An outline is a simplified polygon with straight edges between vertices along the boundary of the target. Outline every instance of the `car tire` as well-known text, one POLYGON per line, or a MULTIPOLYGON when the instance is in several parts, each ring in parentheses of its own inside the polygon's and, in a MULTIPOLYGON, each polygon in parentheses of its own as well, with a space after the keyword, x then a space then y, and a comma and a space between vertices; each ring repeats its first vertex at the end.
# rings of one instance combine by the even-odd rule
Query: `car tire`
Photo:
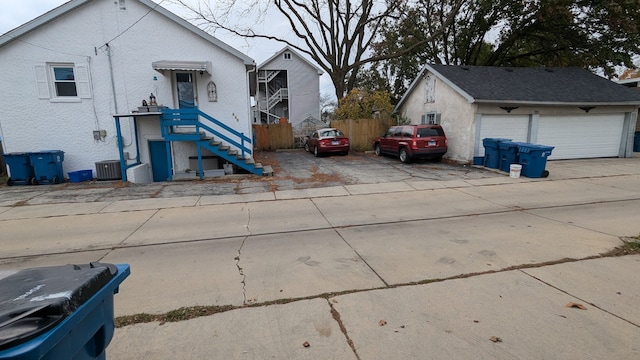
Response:
POLYGON ((400 148, 398 156, 399 156, 399 160, 403 163, 409 163, 410 161, 410 157, 406 149, 404 148, 400 148))
POLYGON ((376 156, 381 156, 381 151, 380 146, 379 144, 375 144, 374 148, 374 152, 376 156))
POLYGON ((310 148, 308 143, 305 142, 304 147, 304 149, 306 152, 310 152, 310 148))
POLYGON ((313 152, 315 157, 319 157, 320 155, 320 154, 319 150, 317 146, 314 146, 313 152))
POLYGON ((345 151, 340 154, 343 156, 344 156, 348 155, 348 151, 345 151))
POLYGON ((437 162, 440 162, 442 160, 443 156, 441 155, 435 157, 434 156, 433 161, 437 162))

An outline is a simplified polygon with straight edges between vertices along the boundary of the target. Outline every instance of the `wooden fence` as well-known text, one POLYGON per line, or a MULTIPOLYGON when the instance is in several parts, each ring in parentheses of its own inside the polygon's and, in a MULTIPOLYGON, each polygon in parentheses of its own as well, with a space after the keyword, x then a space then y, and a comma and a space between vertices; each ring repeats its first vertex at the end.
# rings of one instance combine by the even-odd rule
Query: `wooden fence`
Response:
MULTIPOLYGON (((391 124, 392 120, 370 119, 359 119, 357 120, 335 120, 331 121, 330 126, 340 129, 350 140, 352 150, 361 151, 372 150, 373 146, 373 140, 384 133, 391 124)), ((290 123, 285 123, 281 124, 273 124, 253 125, 255 140, 254 148, 259 151, 265 150, 288 149, 296 148, 301 146, 299 139, 294 139, 293 129, 290 123)))
POLYGON ((375 138, 383 134, 387 130, 390 125, 390 120, 372 119, 359 119, 357 120, 335 120, 331 121, 331 126, 340 129, 350 139, 351 149, 359 151, 372 150, 373 146, 373 142, 375 138))
POLYGON ((255 137, 254 149, 260 151, 265 150, 288 149, 293 148, 294 143, 293 138, 293 131, 290 123, 284 123, 280 124, 273 124, 253 125, 253 129, 255 137))

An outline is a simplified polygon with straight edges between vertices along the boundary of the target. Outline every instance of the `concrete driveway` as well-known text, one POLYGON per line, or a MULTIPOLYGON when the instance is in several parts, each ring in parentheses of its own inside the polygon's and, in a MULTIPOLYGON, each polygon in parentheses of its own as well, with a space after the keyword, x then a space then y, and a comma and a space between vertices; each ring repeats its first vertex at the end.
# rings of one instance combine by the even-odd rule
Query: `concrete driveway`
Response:
POLYGON ((88 202, 196 196, 209 196, 263 193, 267 192, 322 188, 347 185, 429 181, 482 179, 495 177, 497 173, 478 167, 471 167, 452 163, 423 161, 410 164, 402 164, 397 159, 388 157, 377 157, 372 154, 352 153, 347 156, 331 156, 316 158, 311 154, 298 149, 293 151, 261 152, 256 155, 256 160, 274 168, 274 176, 258 177, 251 175, 231 175, 199 181, 194 174, 194 180, 184 180, 146 184, 132 184, 119 181, 94 181, 78 183, 67 183, 56 185, 18 186, 8 187, 4 184, 0 185, 0 205, 27 204, 31 205, 64 202, 88 202))
MULTIPOLYGON (((469 168, 469 176, 438 180, 409 177, 393 182, 364 183, 222 195, 199 194, 216 182, 177 182, 169 185, 184 188, 160 198, 145 190, 145 197, 109 196, 121 186, 86 187, 45 186, 0 188, 0 270, 95 261, 130 264, 132 273, 115 296, 115 316, 132 319, 133 324, 117 328, 107 352, 111 359, 272 359, 517 359, 628 359, 640 357, 640 279, 637 274, 640 255, 616 257, 607 253, 640 234, 640 158, 549 162, 550 177, 545 179, 513 179, 504 173, 469 168), (224 312, 204 316, 221 306, 224 312), (567 305, 580 303, 586 310, 567 305)), ((319 167, 348 158, 312 158, 319 167)), ((424 163, 410 168, 434 166, 424 163)))

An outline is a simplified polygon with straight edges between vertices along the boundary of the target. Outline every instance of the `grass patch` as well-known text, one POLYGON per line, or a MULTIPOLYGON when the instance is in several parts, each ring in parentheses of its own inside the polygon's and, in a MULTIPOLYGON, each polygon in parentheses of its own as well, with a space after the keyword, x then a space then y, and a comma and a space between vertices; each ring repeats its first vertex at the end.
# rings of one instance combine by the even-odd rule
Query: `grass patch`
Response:
POLYGON ((168 322, 177 322, 228 311, 237 308, 231 305, 224 305, 222 306, 200 306, 184 307, 170 311, 164 314, 148 314, 144 313, 126 316, 123 316, 115 318, 115 327, 117 328, 140 323, 160 322, 162 324, 168 322))
POLYGON ((639 236, 630 238, 622 238, 624 244, 608 252, 580 259, 565 258, 541 263, 516 265, 500 269, 458 275, 445 278, 431 279, 407 283, 368 289, 350 290, 307 296, 308 297, 278 299, 264 302, 247 304, 240 306, 227 305, 217 306, 200 306, 184 307, 161 314, 154 315, 144 313, 119 317, 115 318, 115 328, 141 323, 159 322, 161 325, 167 322, 177 322, 224 312, 236 309, 258 307, 274 305, 281 305, 303 300, 309 300, 321 298, 328 300, 333 297, 367 291, 394 288, 399 288, 407 286, 423 285, 457 279, 461 279, 484 275, 531 268, 535 268, 585 260, 640 254, 640 234, 639 236))

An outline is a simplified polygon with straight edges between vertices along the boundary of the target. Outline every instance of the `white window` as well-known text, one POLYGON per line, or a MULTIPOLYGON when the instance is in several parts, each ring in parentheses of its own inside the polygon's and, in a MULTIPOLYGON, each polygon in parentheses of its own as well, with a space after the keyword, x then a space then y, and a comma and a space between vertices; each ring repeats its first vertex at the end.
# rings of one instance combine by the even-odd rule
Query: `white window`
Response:
POLYGON ((285 52, 283 55, 284 59, 287 60, 291 60, 292 56, 291 58, 291 53, 289 52, 285 52))
POLYGON ((428 112, 430 113, 426 113, 421 116, 421 124, 425 124, 436 125, 440 124, 440 122, 441 114, 436 112, 428 112))
POLYGON ((126 10, 126 0, 118 0, 118 6, 119 10, 126 10))
POLYGON ((38 97, 42 99, 49 99, 52 101, 59 101, 63 102, 68 101, 80 101, 81 98, 91 98, 88 70, 88 66, 83 64, 63 63, 51 63, 44 65, 39 65, 35 66, 38 97))
POLYGON ((58 66, 51 66, 50 69, 52 73, 52 78, 54 87, 55 97, 77 97, 77 91, 75 78, 73 65, 62 65, 58 66))
POLYGON ((424 99, 424 103, 431 103, 435 102, 435 93, 436 79, 434 75, 432 74, 428 74, 425 78, 424 99))

